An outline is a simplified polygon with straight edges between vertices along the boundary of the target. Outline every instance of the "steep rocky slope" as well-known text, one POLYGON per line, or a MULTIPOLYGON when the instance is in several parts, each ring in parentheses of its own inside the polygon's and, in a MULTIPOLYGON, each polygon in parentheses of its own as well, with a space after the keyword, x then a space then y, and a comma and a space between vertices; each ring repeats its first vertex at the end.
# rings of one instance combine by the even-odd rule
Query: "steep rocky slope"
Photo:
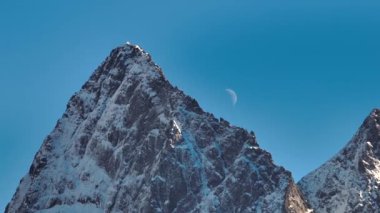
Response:
POLYGON ((366 119, 356 134, 352 139, 337 155, 320 167, 302 179, 299 183, 300 188, 309 201, 315 212, 357 212, 363 213, 380 212, 380 117, 380 110, 376 109, 366 119))
POLYGON ((21 181, 16 193, 7 207, 6 212, 245 212, 304 212, 308 211, 300 193, 293 181, 290 173, 283 168, 274 164, 269 153, 259 148, 254 135, 241 128, 233 126, 223 119, 217 119, 211 114, 203 111, 195 100, 170 84, 165 78, 161 70, 151 59, 150 55, 137 46, 126 44, 115 49, 77 93, 70 99, 65 112, 50 135, 45 139, 32 164, 29 172, 21 181))

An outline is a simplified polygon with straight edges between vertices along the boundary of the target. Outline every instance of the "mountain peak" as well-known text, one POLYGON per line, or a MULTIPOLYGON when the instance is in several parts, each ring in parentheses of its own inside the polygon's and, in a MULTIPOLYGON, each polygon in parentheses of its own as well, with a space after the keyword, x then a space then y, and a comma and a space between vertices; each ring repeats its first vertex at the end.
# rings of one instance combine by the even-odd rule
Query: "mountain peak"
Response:
POLYGON ((146 54, 149 54, 147 53, 139 46, 135 44, 133 44, 129 41, 128 41, 123 45, 121 46, 128 46, 132 48, 135 48, 146 54))
POLYGON ((114 49, 121 51, 119 52, 124 52, 125 54, 129 54, 133 52, 134 54, 132 55, 149 55, 146 51, 139 46, 135 44, 130 43, 132 42, 127 41, 126 43, 120 45, 114 49), (137 53, 139 54, 136 54, 137 53))
POLYGON ((76 212, 201 212, 301 212, 307 208, 300 194, 295 188, 291 174, 283 168, 274 164, 270 154, 259 147, 254 136, 243 129, 229 125, 226 121, 217 119, 210 113, 204 112, 195 100, 170 84, 164 77, 161 70, 142 49, 135 45, 125 44, 114 49, 102 64, 95 71, 79 92, 70 99, 66 111, 52 132, 45 140, 35 157, 28 173, 21 181, 16 193, 5 212, 76 212))
POLYGON ((132 75, 139 75, 145 77, 149 76, 153 77, 164 78, 163 72, 159 66, 153 62, 151 56, 140 47, 128 42, 113 49, 103 64, 103 70, 107 71, 111 71, 111 74, 121 73, 126 72, 132 75))

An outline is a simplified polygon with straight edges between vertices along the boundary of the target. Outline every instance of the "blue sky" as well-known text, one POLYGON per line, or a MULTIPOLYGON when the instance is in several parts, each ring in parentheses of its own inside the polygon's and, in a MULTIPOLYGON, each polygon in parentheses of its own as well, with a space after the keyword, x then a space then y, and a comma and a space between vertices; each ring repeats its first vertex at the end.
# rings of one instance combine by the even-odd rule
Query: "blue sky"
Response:
POLYGON ((15 1, 1 0, 0 5, 0 169, 0 209, 3 209, 15 191, 19 181, 28 170, 34 155, 63 112, 70 96, 81 87, 93 71, 114 47, 127 41, 137 44, 144 48, 163 69, 166 76, 171 82, 199 101, 204 109, 228 120, 233 124, 255 131, 261 146, 271 152, 276 163, 285 167, 292 172, 296 180, 320 165, 345 145, 371 110, 380 106, 379 80, 380 76, 380 1, 327 0, 315 1, 242 1, 211 0, 203 1, 85 1, 15 1), (239 96, 237 104, 233 108, 225 88, 233 88, 239 96))

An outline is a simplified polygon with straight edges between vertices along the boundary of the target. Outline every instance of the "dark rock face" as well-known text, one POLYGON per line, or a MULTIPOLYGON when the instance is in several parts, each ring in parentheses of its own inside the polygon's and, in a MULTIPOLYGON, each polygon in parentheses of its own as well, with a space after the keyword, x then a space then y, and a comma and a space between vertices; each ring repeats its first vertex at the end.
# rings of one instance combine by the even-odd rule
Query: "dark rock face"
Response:
POLYGON ((380 206, 380 110, 375 109, 363 123, 359 130, 350 142, 334 157, 319 168, 314 171, 303 178, 298 184, 301 190, 316 212, 379 212, 380 206))
POLYGON ((216 119, 212 114, 204 112, 195 100, 187 96, 168 82, 159 67, 151 61, 151 57, 137 46, 127 44, 113 50, 110 55, 83 86, 81 90, 70 99, 66 111, 37 153, 29 172, 22 180, 12 200, 7 207, 6 212, 201 212, 304 212, 308 210, 288 171, 274 164, 269 153, 259 148, 254 135, 223 120, 216 119))

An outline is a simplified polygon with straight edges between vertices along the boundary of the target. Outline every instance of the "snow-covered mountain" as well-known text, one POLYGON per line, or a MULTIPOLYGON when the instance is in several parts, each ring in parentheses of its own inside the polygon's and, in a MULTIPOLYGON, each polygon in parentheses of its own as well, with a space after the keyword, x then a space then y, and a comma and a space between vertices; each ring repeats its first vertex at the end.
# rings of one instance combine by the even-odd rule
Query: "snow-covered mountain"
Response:
POLYGON ((63 115, 52 132, 45 140, 37 153, 28 173, 22 180, 13 198, 6 208, 6 212, 191 212, 305 212, 309 211, 289 172, 283 168, 274 164, 270 154, 260 148, 253 133, 231 125, 223 119, 217 119, 211 114, 203 111, 195 100, 170 84, 165 78, 161 70, 151 59, 150 55, 137 46, 128 43, 113 50, 110 55, 92 75, 79 92, 72 96, 63 115))
POLYGON ((338 213, 343 212, 352 212, 363 213, 380 212, 380 110, 376 109, 366 119, 356 134, 352 139, 337 155, 320 167, 303 178, 298 184, 301 190, 311 205, 317 213, 330 212, 338 213))

